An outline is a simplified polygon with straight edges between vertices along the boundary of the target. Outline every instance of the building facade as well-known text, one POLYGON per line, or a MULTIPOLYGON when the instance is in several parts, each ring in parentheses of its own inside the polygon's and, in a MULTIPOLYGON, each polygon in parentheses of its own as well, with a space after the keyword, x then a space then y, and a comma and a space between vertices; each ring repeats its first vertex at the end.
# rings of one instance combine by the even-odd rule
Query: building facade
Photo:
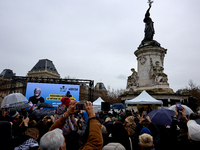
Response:
POLYGON ((97 83, 95 87, 94 86, 94 82, 93 80, 73 79, 64 79, 60 78, 60 75, 54 65, 52 61, 47 59, 43 59, 38 61, 34 67, 29 71, 28 72, 26 76, 16 76, 16 74, 10 69, 4 69, 0 75, 0 104, 4 97, 12 93, 22 93, 24 96, 26 93, 26 88, 27 82, 44 83, 66 84, 73 84, 80 85, 80 87, 79 100, 83 102, 88 101, 95 101, 98 97, 102 97, 107 94, 107 91, 103 83, 97 83))

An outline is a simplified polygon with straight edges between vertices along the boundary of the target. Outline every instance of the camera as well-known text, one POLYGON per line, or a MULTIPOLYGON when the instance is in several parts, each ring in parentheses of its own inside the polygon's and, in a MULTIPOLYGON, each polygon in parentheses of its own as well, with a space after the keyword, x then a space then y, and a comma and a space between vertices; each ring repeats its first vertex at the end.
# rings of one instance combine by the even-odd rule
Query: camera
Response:
POLYGON ((76 106, 76 110, 85 110, 84 104, 86 103, 78 103, 76 106))

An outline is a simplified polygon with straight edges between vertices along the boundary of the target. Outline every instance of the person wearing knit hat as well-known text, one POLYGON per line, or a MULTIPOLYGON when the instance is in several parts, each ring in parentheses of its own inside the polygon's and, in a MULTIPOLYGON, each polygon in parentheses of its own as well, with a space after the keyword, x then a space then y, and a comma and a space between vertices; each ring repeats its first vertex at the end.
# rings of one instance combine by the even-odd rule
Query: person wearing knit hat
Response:
MULTIPOLYGON (((62 129, 63 130, 63 134, 66 135, 70 133, 73 129, 74 128, 73 125, 75 123, 75 119, 73 115, 68 116, 70 117, 65 118, 65 124, 62 129)), ((56 122, 60 117, 64 117, 61 115, 64 114, 67 110, 68 105, 60 104, 59 104, 55 111, 55 115, 54 116, 56 122)))
POLYGON ((147 149, 152 149, 154 146, 153 141, 153 137, 151 135, 144 133, 143 134, 139 136, 139 141, 138 145, 140 146, 142 150, 147 149))
POLYGON ((11 111, 10 114, 11 117, 18 119, 20 115, 19 115, 18 111, 14 110, 15 111, 11 111))
POLYGON ((16 129, 19 127, 20 123, 21 123, 19 118, 20 116, 18 112, 19 111, 14 110, 9 113, 11 114, 9 114, 12 120, 11 122, 13 123, 12 128, 12 136, 17 137, 15 136, 19 136, 19 132, 17 131, 20 131, 16 129))
MULTIPOLYGON (((67 111, 68 108, 70 103, 71 103, 71 102, 70 98, 65 96, 66 97, 62 97, 61 100, 62 103, 58 105, 58 106, 55 111, 55 115, 54 116, 56 122, 60 117, 63 117, 62 114, 67 111)), ((70 133, 70 132, 74 130, 74 128, 73 124, 75 124, 75 119, 73 115, 71 115, 65 119, 65 124, 62 129, 64 135, 66 135, 70 133)))
MULTIPOLYGON (((151 121, 149 116, 146 116, 144 119, 143 114, 140 118, 139 116, 139 122, 135 129, 135 143, 139 143, 139 136, 143 134, 144 133, 151 135, 153 139, 153 142, 155 149, 158 147, 161 139, 160 138, 160 133, 158 127, 152 122, 151 121)), ((135 145, 137 146, 138 149, 139 147, 139 145, 135 145)))
POLYGON ((140 134, 146 133, 150 135, 152 135, 151 131, 146 127, 143 127, 141 131, 140 130, 140 134))
POLYGON ((71 101, 69 97, 62 97, 61 100, 62 104, 68 106, 69 106, 69 105, 71 101))

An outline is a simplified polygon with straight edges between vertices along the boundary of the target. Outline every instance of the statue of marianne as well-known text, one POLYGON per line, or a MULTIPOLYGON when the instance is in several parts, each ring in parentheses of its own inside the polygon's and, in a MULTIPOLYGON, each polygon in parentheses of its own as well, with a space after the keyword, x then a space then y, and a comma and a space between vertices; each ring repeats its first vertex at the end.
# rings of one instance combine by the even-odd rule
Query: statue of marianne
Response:
POLYGON ((142 42, 151 41, 153 40, 153 37, 155 33, 154 28, 154 23, 150 17, 150 13, 149 12, 151 7, 151 3, 150 2, 149 7, 145 15, 145 17, 143 21, 145 24, 145 28, 144 33, 145 31, 145 36, 142 42))

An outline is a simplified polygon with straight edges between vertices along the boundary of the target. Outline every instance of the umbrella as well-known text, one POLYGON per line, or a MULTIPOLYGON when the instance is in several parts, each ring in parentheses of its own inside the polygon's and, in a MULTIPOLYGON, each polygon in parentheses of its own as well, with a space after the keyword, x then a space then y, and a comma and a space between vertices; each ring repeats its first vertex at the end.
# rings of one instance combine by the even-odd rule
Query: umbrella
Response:
POLYGON ((54 108, 51 104, 47 103, 39 103, 36 105, 39 109, 40 107, 47 108, 54 108))
POLYGON ((11 108, 10 110, 18 110, 27 108, 32 107, 27 103, 23 103, 25 104, 18 105, 11 108))
POLYGON ((54 111, 55 110, 43 109, 37 109, 33 111, 31 115, 35 117, 39 117, 50 116, 55 114, 54 111))
MULTIPOLYGON (((192 110, 192 109, 185 105, 180 105, 185 108, 186 115, 189 115, 190 113, 194 113, 192 110)), ((176 105, 173 105, 168 108, 169 109, 175 111, 175 109, 176 105)))
POLYGON ((174 116, 174 112, 175 111, 164 108, 160 108, 162 109, 157 109, 152 111, 148 113, 149 118, 150 116, 151 121, 157 125, 171 125, 172 121, 172 116, 174 116))
POLYGON ((125 105, 121 103, 116 103, 112 105, 111 108, 112 109, 126 109, 127 108, 126 105, 125 105))
POLYGON ((14 93, 7 95, 3 100, 1 104, 1 107, 4 108, 12 107, 20 105, 28 102, 27 98, 22 94, 20 93, 14 93))

